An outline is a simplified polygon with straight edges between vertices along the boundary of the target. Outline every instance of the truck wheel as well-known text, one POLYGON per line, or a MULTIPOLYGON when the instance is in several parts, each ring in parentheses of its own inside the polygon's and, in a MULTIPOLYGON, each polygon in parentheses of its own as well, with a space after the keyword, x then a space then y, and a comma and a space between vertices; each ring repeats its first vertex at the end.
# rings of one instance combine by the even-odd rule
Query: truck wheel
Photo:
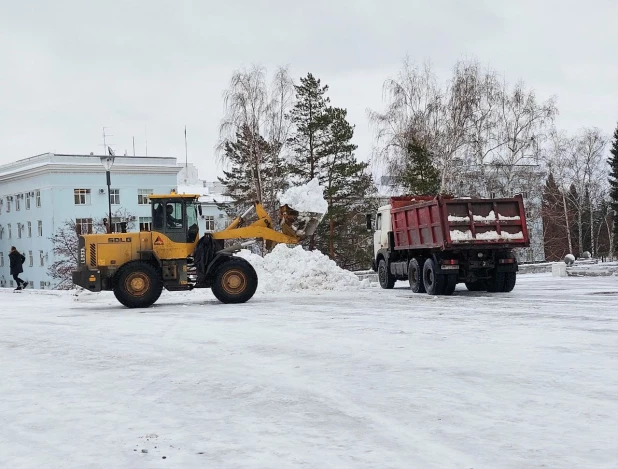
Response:
POLYGON ((115 296, 120 303, 129 308, 143 308, 148 307, 155 303, 160 296, 163 288, 163 282, 159 270, 151 264, 140 261, 130 262, 121 267, 115 279, 113 291, 115 296))
POLYGON ((215 297, 223 303, 243 303, 249 300, 254 294, 258 285, 258 280, 257 275, 252 265, 247 261, 241 258, 234 257, 219 266, 215 272, 214 279, 211 288, 215 297))
POLYGON ((395 282, 395 277, 389 272, 388 267, 385 260, 381 259, 378 266, 378 275, 379 281, 381 288, 386 289, 393 289, 395 282))
POLYGON ((476 280, 478 281, 470 282, 465 282, 465 285, 468 291, 476 292, 478 291, 482 291, 486 290, 486 286, 485 282, 481 280, 476 280))
POLYGON ((457 275, 445 275, 445 280, 444 295, 452 295, 456 288, 457 282, 457 275))
POLYGON ((487 282, 487 292, 503 292, 505 287, 505 272, 495 272, 492 276, 487 282))
POLYGON ((423 269, 423 281, 426 291, 430 295, 442 295, 444 292, 446 279, 444 275, 438 274, 435 263, 433 259, 430 258, 425 261, 423 269))
POLYGON ((503 275, 505 275, 504 292, 510 292, 514 289, 516 282, 516 272, 507 272, 503 275))
POLYGON ((423 281, 423 273, 421 265, 417 259, 413 258, 409 263, 408 272, 409 282, 411 290, 415 293, 425 293, 425 287, 423 281))

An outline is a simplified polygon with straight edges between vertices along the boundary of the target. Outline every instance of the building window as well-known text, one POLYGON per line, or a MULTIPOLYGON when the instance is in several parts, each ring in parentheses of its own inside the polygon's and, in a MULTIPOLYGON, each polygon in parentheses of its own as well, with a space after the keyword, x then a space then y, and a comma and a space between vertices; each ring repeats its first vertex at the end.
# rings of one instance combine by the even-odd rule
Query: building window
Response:
POLYGON ((18 230, 17 235, 18 233, 18 239, 21 239, 22 235, 22 229, 23 225, 22 224, 18 222, 17 224, 18 230))
POLYGON ((149 195, 153 194, 153 190, 151 189, 138 189, 138 204, 141 205, 147 205, 150 203, 149 200, 149 195))
POLYGON ((207 232, 211 232, 215 230, 215 225, 214 216, 205 216, 205 231, 207 232))
POLYGON ((30 210, 31 206, 31 193, 29 192, 27 193, 26 194, 26 201, 25 206, 26 204, 26 210, 30 210))
POLYGON ((2 240, 3 239, 4 229, 0 224, 0 240, 2 240))
POLYGON ((38 236, 41 237, 43 236, 43 229, 42 222, 40 219, 38 222, 38 236))
POLYGON ((90 189, 74 189, 74 201, 75 205, 90 205, 91 201, 91 193, 90 189))
POLYGON ((40 250, 39 252, 40 260, 40 266, 44 266, 44 251, 40 250))
POLYGON ((11 210, 11 201, 7 196, 7 210, 6 210, 8 214, 11 210))
POLYGON ((8 234, 8 239, 11 239, 12 237, 12 229, 11 224, 7 224, 8 234))
POLYGON ((4 253, 2 252, 0 252, 0 267, 4 267, 4 253))
POLYGON ((139 217, 139 230, 142 231, 151 231, 152 229, 152 217, 139 217))
POLYGON ((32 225, 30 221, 28 221, 27 224, 27 231, 28 235, 27 235, 30 239, 32 236, 32 225))
POLYGON ((36 203, 36 207, 41 207, 41 195, 40 190, 37 190, 35 193, 36 203))
POLYGON ((122 224, 123 220, 121 217, 113 217, 112 220, 112 228, 114 233, 121 233, 122 231, 122 227, 121 222, 122 224))
POLYGON ((16 211, 20 211, 21 207, 20 198, 22 195, 23 194, 19 194, 15 196, 16 198, 16 211))
POLYGON ((120 200, 119 189, 110 189, 110 201, 112 205, 118 205, 120 204, 120 200))
POLYGON ((45 289, 45 283, 44 281, 40 281, 40 289, 45 289))
POLYGON ((87 234, 92 234, 93 230, 92 232, 93 227, 92 218, 77 218, 76 221, 76 231, 78 235, 87 234))
POLYGON ((29 254, 29 266, 32 267, 33 265, 33 253, 30 249, 29 254))

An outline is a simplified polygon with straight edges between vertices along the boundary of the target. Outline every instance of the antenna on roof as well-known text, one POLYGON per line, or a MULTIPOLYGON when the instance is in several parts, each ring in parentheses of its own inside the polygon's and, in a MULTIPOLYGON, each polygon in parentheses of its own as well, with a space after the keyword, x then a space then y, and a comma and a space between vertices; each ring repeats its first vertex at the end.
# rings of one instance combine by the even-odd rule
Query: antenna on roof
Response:
POLYGON ((145 150, 145 155, 147 158, 147 135, 146 124, 145 126, 145 146, 146 152, 145 150))
POLYGON ((133 135, 133 155, 135 158, 135 139, 133 135))
POLYGON ((112 137, 114 135, 106 134, 106 129, 108 129, 111 127, 103 127, 103 145, 104 149, 103 154, 105 154, 111 146, 114 146, 114 144, 109 144, 106 142, 106 138, 108 137, 112 137))

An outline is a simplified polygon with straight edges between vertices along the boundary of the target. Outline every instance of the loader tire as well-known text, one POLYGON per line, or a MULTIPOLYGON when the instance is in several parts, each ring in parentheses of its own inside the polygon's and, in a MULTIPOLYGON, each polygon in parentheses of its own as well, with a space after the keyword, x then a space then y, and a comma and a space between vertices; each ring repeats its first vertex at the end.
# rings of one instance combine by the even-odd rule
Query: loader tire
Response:
POLYGON ((415 293, 425 293, 425 288, 423 280, 423 273, 422 264, 415 258, 410 261, 408 268, 408 272, 409 282, 411 290, 415 293))
POLYGON ((126 264, 120 268, 115 279, 113 290, 115 296, 120 303, 129 308, 145 308, 150 306, 156 302, 160 296, 163 288, 163 283, 161 275, 158 269, 152 265, 148 263, 140 261, 134 261, 126 264))
POLYGON ((495 293, 498 292, 505 292, 505 272, 495 272, 492 276, 487 282, 487 291, 495 293))
POLYGON ((425 261, 423 268, 423 281, 426 291, 430 295, 440 295, 444 294, 447 279, 445 275, 437 273, 436 265, 433 259, 431 257, 425 261))
POLYGON ((252 265, 247 260, 240 258, 234 257, 229 260, 219 265, 216 270, 214 276, 214 280, 211 287, 213 293, 217 299, 223 303, 244 303, 253 297, 258 285, 258 277, 252 265))
POLYGON ((390 272, 387 264, 385 260, 381 259, 378 266, 378 277, 381 288, 386 289, 392 289, 394 286, 396 280, 394 276, 390 272))
POLYGON ((510 292, 514 289, 516 282, 516 277, 517 273, 515 272, 508 272, 503 275, 505 275, 504 292, 510 292))

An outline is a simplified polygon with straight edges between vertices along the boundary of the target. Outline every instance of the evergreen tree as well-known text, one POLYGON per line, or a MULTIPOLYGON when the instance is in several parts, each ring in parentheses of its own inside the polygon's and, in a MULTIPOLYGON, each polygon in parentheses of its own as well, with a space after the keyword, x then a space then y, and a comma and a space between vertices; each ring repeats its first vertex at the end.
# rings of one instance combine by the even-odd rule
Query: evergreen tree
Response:
POLYGON ((438 193, 440 188, 440 171, 432 164, 433 159, 432 155, 422 143, 413 138, 408 144, 406 150, 406 158, 403 170, 398 177, 398 183, 411 195, 434 195, 438 193))
MULTIPOLYGON (((614 224, 613 227, 614 238, 618 240, 618 216, 615 215, 618 214, 618 125, 614 133, 614 138, 610 152, 612 156, 609 158, 608 162, 610 166, 610 176, 609 180, 610 186, 610 198, 614 216, 613 219, 614 224)), ((618 253, 618 246, 614 246, 615 253, 618 253)))
POLYGON ((559 261, 563 259, 565 255, 569 253, 568 235, 566 231, 566 222, 564 218, 564 207, 562 194, 556 182, 552 173, 550 173, 545 185, 542 196, 542 207, 541 212, 543 223, 543 233, 545 256, 548 261, 559 261))
POLYGON ((284 177, 282 165, 273 165, 271 160, 278 151, 260 135, 254 135, 249 126, 245 125, 236 133, 236 141, 226 140, 224 147, 224 156, 228 164, 228 169, 223 171, 224 177, 218 180, 226 186, 225 194, 233 199, 232 204, 220 204, 220 208, 224 209, 231 216, 236 216, 243 212, 257 201, 263 205, 273 218, 278 207, 274 187, 279 188, 284 177), (262 155, 256 159, 256 154, 262 155))
POLYGON ((296 102, 290 114, 291 120, 295 130, 288 142, 293 153, 293 157, 290 167, 291 173, 295 175, 300 182, 305 183, 316 177, 320 178, 322 183, 324 175, 320 170, 323 166, 323 161, 327 154, 326 148, 329 138, 328 131, 332 116, 328 109, 329 98, 324 95, 329 90, 327 85, 322 86, 320 80, 309 73, 306 78, 300 78, 300 85, 295 85, 296 93, 296 102))
POLYGON ((323 221, 309 241, 309 250, 317 247, 331 257, 342 267, 351 268, 370 265, 369 240, 363 216, 367 209, 369 196, 374 189, 373 181, 367 171, 368 163, 357 162, 354 152, 357 147, 352 142, 354 128, 347 120, 347 110, 331 107, 329 98, 325 95, 329 88, 309 73, 296 88, 296 102, 290 116, 295 128, 292 136, 288 141, 293 152, 290 168, 296 183, 304 184, 316 177, 325 189, 325 198, 328 203, 328 210, 323 221))

